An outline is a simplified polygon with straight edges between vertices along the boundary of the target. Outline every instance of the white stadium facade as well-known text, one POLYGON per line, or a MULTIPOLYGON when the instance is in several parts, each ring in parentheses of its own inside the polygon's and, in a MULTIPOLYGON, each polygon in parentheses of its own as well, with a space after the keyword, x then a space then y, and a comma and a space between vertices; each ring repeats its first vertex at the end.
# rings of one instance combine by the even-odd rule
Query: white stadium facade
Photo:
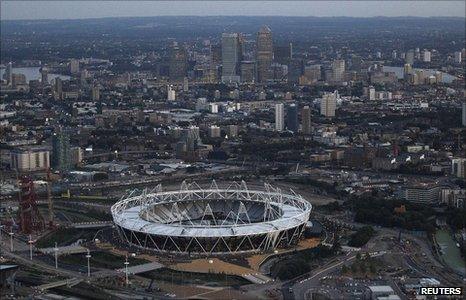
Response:
POLYGON ((234 182, 223 188, 213 181, 209 188, 202 188, 196 183, 183 182, 179 190, 163 192, 160 185, 150 192, 145 190, 139 195, 131 194, 114 204, 111 209, 114 222, 122 240, 133 246, 143 249, 164 253, 173 253, 203 255, 220 255, 240 253, 272 251, 279 247, 288 247, 297 243, 302 235, 311 212, 312 205, 301 196, 291 191, 286 193, 268 184, 261 188, 248 189, 244 181, 240 183, 234 182))

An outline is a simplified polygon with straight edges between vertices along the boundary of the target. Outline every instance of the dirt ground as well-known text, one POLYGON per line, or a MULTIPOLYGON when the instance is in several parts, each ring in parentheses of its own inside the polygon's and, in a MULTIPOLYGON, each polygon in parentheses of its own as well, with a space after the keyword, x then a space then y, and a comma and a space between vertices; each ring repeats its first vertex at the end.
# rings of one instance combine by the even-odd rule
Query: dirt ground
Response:
POLYGON ((226 262, 217 258, 210 258, 208 259, 196 259, 190 262, 171 265, 170 268, 175 270, 182 271, 192 272, 213 273, 223 273, 242 276, 240 275, 255 273, 258 271, 226 262))

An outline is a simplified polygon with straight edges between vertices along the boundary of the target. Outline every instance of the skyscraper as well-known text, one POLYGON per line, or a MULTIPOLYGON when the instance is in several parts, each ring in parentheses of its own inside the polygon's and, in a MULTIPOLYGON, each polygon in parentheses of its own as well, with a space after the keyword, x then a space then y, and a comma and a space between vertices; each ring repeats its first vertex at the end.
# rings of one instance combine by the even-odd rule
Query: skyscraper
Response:
POLYGON ((292 57, 292 43, 290 43, 286 45, 274 46, 274 61, 281 64, 288 65, 292 57))
POLYGON ((223 33, 222 36, 222 82, 239 82, 240 78, 238 75, 239 67, 239 63, 242 58, 240 39, 239 34, 235 33, 223 33))
POLYGON ((336 104, 336 94, 334 93, 325 93, 321 99, 320 108, 321 115, 323 115, 326 117, 333 117, 335 116, 336 104))
POLYGON ((5 73, 5 77, 7 81, 8 84, 11 85, 12 85, 13 71, 12 62, 9 62, 6 69, 5 73))
POLYGON ((410 50, 406 53, 405 62, 406 64, 413 65, 414 61, 414 57, 415 55, 414 50, 410 49, 412 50, 410 50))
POLYGON ((173 46, 170 50, 169 71, 169 76, 170 82, 183 82, 186 75, 187 69, 187 55, 186 50, 182 47, 177 46, 173 46))
POLYGON ((52 159, 52 163, 53 167, 57 170, 64 171, 69 171, 71 168, 71 157, 70 142, 70 138, 69 134, 62 130, 63 131, 56 132, 52 137, 52 153, 53 151, 52 159))
POLYGON ((307 135, 311 134, 311 110, 309 106, 304 106, 301 112, 301 118, 302 118, 301 122, 302 126, 302 130, 303 134, 307 135))
POLYGON ((54 99, 57 100, 61 100, 62 98, 63 89, 63 85, 62 81, 60 77, 56 77, 55 80, 54 95, 54 99))
POLYGON ((345 61, 343 60, 334 60, 332 63, 332 67, 333 81, 336 82, 340 82, 344 81, 345 67, 345 61))
POLYGON ((79 60, 75 59, 71 59, 70 64, 70 72, 71 74, 75 74, 79 73, 80 69, 80 64, 79 60))
POLYGON ((462 52, 460 51, 458 51, 454 53, 454 62, 459 64, 460 63, 462 62, 462 52))
POLYGON ((275 105, 275 130, 278 131, 283 131, 284 129, 284 104, 282 103, 280 103, 275 105))
POLYGON ((293 103, 294 104, 290 104, 287 108, 287 129, 291 131, 296 133, 298 130, 298 110, 297 105, 293 103))
POLYGON ((255 81, 256 68, 255 67, 255 62, 251 61, 242 61, 241 64, 240 70, 241 76, 241 80, 242 82, 251 83, 255 81))
POLYGON ((297 83, 299 82, 299 78, 303 75, 304 67, 304 61, 301 59, 297 58, 295 59, 291 59, 291 60, 288 67, 288 82, 293 83, 297 83))
POLYGON ((91 96, 93 101, 99 101, 100 99, 100 90, 98 85, 94 85, 91 90, 91 96))
POLYGON ((272 34, 271 30, 267 26, 263 26, 259 31, 257 35, 257 72, 258 76, 257 77, 259 82, 263 83, 272 78, 271 73, 271 66, 273 59, 273 49, 272 34))
POLYGON ((45 67, 40 68, 41 77, 41 81, 43 85, 48 84, 48 68, 44 66, 45 67))

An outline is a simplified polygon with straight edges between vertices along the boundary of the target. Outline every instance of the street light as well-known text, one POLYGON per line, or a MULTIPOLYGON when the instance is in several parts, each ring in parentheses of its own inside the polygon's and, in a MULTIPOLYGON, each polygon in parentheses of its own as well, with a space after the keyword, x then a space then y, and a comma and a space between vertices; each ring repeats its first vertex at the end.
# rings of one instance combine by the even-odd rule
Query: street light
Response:
POLYGON ((87 259, 88 275, 89 278, 90 276, 90 257, 91 259, 90 251, 91 250, 87 249, 87 255, 85 256, 87 259))
POLYGON ((32 237, 33 236, 29 235, 29 242, 28 240, 29 245, 30 259, 31 261, 32 259, 32 246, 34 242, 32 239, 32 237))
POLYGON ((9 234, 10 236, 10 251, 13 252, 14 250, 13 241, 13 237, 14 233, 12 232, 12 228, 9 234))
POLYGON ((53 250, 54 250, 55 258, 55 268, 58 269, 58 250, 59 250, 57 246, 57 242, 55 242, 55 246, 53 250))

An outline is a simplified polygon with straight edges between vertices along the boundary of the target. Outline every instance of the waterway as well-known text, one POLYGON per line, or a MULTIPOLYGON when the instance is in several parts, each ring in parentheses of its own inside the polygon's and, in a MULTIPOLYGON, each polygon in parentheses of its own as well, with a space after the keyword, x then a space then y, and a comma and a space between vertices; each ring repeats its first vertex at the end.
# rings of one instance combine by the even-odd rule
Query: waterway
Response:
MULTIPOLYGON (((394 72, 396 75, 398 79, 400 79, 404 77, 404 68, 402 67, 387 66, 383 66, 383 71, 386 72, 394 72)), ((456 78, 456 77, 447 73, 441 71, 442 75, 442 79, 443 83, 452 83, 456 78)), ((425 71, 430 75, 432 75, 438 70, 430 69, 422 69, 425 71)), ((416 70, 423 70, 421 69, 413 69, 416 70)))
MULTIPOLYGON (((24 67, 22 68, 13 68, 13 73, 22 74, 24 74, 26 78, 27 83, 31 80, 39 80, 41 79, 40 68, 38 67, 24 67)), ((68 80, 70 77, 65 75, 55 74, 48 74, 48 81, 50 82, 57 77, 59 77, 64 80, 68 80)), ((3 78, 4 72, 5 74, 5 69, 3 68, 1 69, 0 70, 0 78, 3 78)))
POLYGON ((439 246, 442 251, 441 255, 445 263, 453 269, 465 275, 466 275, 466 266, 465 259, 461 257, 460 249, 456 246, 456 242, 455 242, 450 234, 447 230, 440 230, 436 232, 435 237, 439 246))

